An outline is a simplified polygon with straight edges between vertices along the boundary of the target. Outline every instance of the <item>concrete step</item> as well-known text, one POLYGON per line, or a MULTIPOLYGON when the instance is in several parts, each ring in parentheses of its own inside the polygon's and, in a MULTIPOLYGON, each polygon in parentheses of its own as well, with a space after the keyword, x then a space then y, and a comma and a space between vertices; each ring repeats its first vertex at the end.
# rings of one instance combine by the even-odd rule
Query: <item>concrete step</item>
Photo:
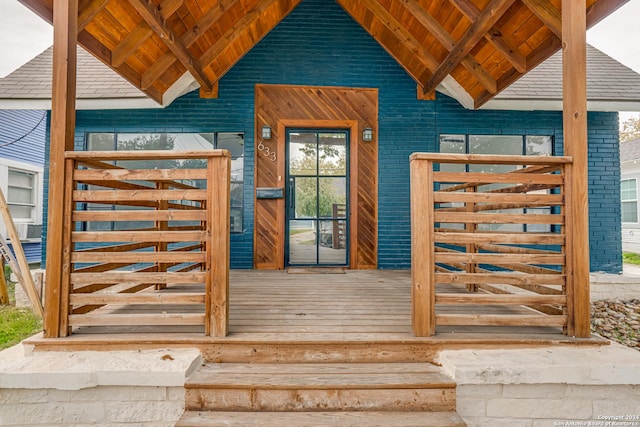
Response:
POLYGON ((186 409, 193 411, 264 411, 268 412, 289 411, 455 411, 455 383, 436 366, 425 363, 391 363, 337 364, 206 364, 186 381, 186 409))
POLYGON ((456 412, 400 412, 396 411, 376 412, 208 412, 186 411, 175 427, 246 427, 250 426, 271 427, 281 427, 285 426, 296 427, 386 427, 390 426, 399 427, 466 427, 464 422, 456 412))

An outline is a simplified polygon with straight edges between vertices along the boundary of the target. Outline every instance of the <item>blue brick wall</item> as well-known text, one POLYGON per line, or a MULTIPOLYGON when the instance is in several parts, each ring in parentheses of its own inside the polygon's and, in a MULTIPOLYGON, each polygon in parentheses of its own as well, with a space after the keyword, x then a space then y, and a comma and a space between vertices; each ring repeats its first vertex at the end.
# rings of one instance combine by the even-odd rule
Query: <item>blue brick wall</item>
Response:
MULTIPOLYGON (((196 92, 183 96, 165 110, 79 111, 77 119, 76 149, 83 149, 85 132, 110 131, 225 132, 245 132, 245 199, 244 234, 232 236, 232 268, 252 268, 253 219, 254 85, 258 83, 273 84, 317 85, 379 88, 379 268, 410 268, 409 154, 418 151, 436 151, 439 133, 528 134, 554 135, 558 154, 562 153, 561 112, 468 111, 459 106, 456 101, 439 94, 436 102, 416 100, 416 85, 393 59, 354 21, 332 0, 305 0, 230 71, 220 82, 219 98, 214 100, 198 99, 196 92)), ((617 158, 617 113, 599 113, 590 115, 590 144, 592 148, 592 191, 591 210, 592 270, 620 272, 619 165, 611 160, 617 158)))

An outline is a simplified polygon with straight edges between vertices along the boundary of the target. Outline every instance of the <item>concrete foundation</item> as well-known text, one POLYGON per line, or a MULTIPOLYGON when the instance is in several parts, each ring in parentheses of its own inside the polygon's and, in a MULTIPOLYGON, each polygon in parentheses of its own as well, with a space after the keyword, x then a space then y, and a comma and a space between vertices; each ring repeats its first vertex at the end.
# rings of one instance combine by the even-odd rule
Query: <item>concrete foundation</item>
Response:
MULTIPOLYGON (((551 427, 576 425, 593 426, 640 426, 640 352, 615 344, 607 346, 526 348, 515 350, 448 350, 440 353, 438 361, 457 383, 457 410, 469 427, 551 427)), ((199 351, 193 349, 101 352, 31 352, 21 344, 0 353, 0 426, 173 426, 184 410, 184 379, 203 362, 199 351)))
POLYGON ((570 426, 617 426, 640 427, 640 352, 617 344, 601 347, 554 347, 512 350, 465 350, 440 352, 439 361, 457 382, 457 411, 469 427, 547 427, 570 426))
POLYGON ((591 287, 591 301, 599 300, 610 299, 628 300, 640 298, 640 266, 629 265, 625 264, 623 274, 619 275, 602 273, 591 273, 590 277, 591 287))
POLYGON ((0 353, 0 425, 5 426, 154 426, 165 427, 174 426, 184 411, 184 379, 202 363, 199 351, 190 349, 172 350, 156 350, 133 352, 42 352, 32 353, 21 344, 0 353))

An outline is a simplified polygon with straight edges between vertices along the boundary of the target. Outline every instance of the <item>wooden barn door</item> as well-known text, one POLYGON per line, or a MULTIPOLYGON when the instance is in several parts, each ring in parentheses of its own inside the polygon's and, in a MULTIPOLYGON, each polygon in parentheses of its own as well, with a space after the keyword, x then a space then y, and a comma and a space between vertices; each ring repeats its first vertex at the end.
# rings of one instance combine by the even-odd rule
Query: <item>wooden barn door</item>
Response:
MULTIPOLYGON (((378 143, 377 139, 378 89, 365 89, 276 85, 256 85, 255 96, 255 190, 254 231, 254 268, 259 269, 284 269, 291 262, 288 239, 291 224, 287 224, 289 174, 287 161, 288 129, 309 129, 330 134, 348 134, 348 176, 343 176, 348 183, 346 191, 348 209, 336 212, 337 226, 341 225, 339 216, 343 214, 348 235, 344 237, 346 262, 331 264, 348 266, 353 269, 377 269, 377 233, 378 143), (373 128, 373 141, 363 141, 361 136, 364 128, 373 128), (271 128, 271 138, 262 138, 262 130, 265 126, 271 128)), ((298 265, 311 265, 314 263, 304 263, 298 265)))

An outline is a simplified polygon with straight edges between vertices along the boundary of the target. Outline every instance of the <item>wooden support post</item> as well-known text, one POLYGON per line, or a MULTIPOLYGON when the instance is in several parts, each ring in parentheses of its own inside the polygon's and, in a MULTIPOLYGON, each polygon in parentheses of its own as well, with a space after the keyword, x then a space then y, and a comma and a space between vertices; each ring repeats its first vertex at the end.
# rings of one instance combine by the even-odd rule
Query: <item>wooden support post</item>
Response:
POLYGON ((565 154, 573 158, 573 165, 571 177, 572 203, 571 210, 573 214, 568 220, 572 222, 570 229, 571 233, 567 238, 570 249, 567 253, 572 253, 571 259, 567 261, 572 263, 572 284, 569 297, 573 299, 573 323, 568 326, 569 334, 579 337, 590 337, 590 293, 589 274, 590 268, 588 214, 588 150, 587 127, 586 72, 586 10, 584 1, 576 0, 562 0, 563 88, 563 121, 565 154))
POLYGON ((208 162, 208 169, 207 186, 209 197, 207 201, 208 219, 207 232, 209 236, 209 241, 207 247, 207 286, 205 299, 206 303, 206 323, 205 327, 207 336, 224 337, 228 334, 229 314, 229 306, 228 295, 229 291, 230 239, 230 158, 227 152, 225 156, 209 157, 208 162))
POLYGON ((54 30, 52 108, 50 140, 50 162, 47 242, 46 258, 47 280, 45 301, 44 336, 49 337, 67 336, 67 329, 61 327, 63 269, 68 270, 69 266, 64 266, 64 253, 70 252, 70 247, 64 247, 63 238, 64 221, 65 151, 72 151, 74 147, 77 49, 78 19, 78 0, 58 0, 53 3, 53 22, 54 30))
POLYGON ((410 171, 411 177, 411 237, 412 247, 411 251, 412 263, 412 328, 415 336, 431 336, 435 334, 435 266, 434 243, 433 162, 425 160, 412 159, 410 171))

